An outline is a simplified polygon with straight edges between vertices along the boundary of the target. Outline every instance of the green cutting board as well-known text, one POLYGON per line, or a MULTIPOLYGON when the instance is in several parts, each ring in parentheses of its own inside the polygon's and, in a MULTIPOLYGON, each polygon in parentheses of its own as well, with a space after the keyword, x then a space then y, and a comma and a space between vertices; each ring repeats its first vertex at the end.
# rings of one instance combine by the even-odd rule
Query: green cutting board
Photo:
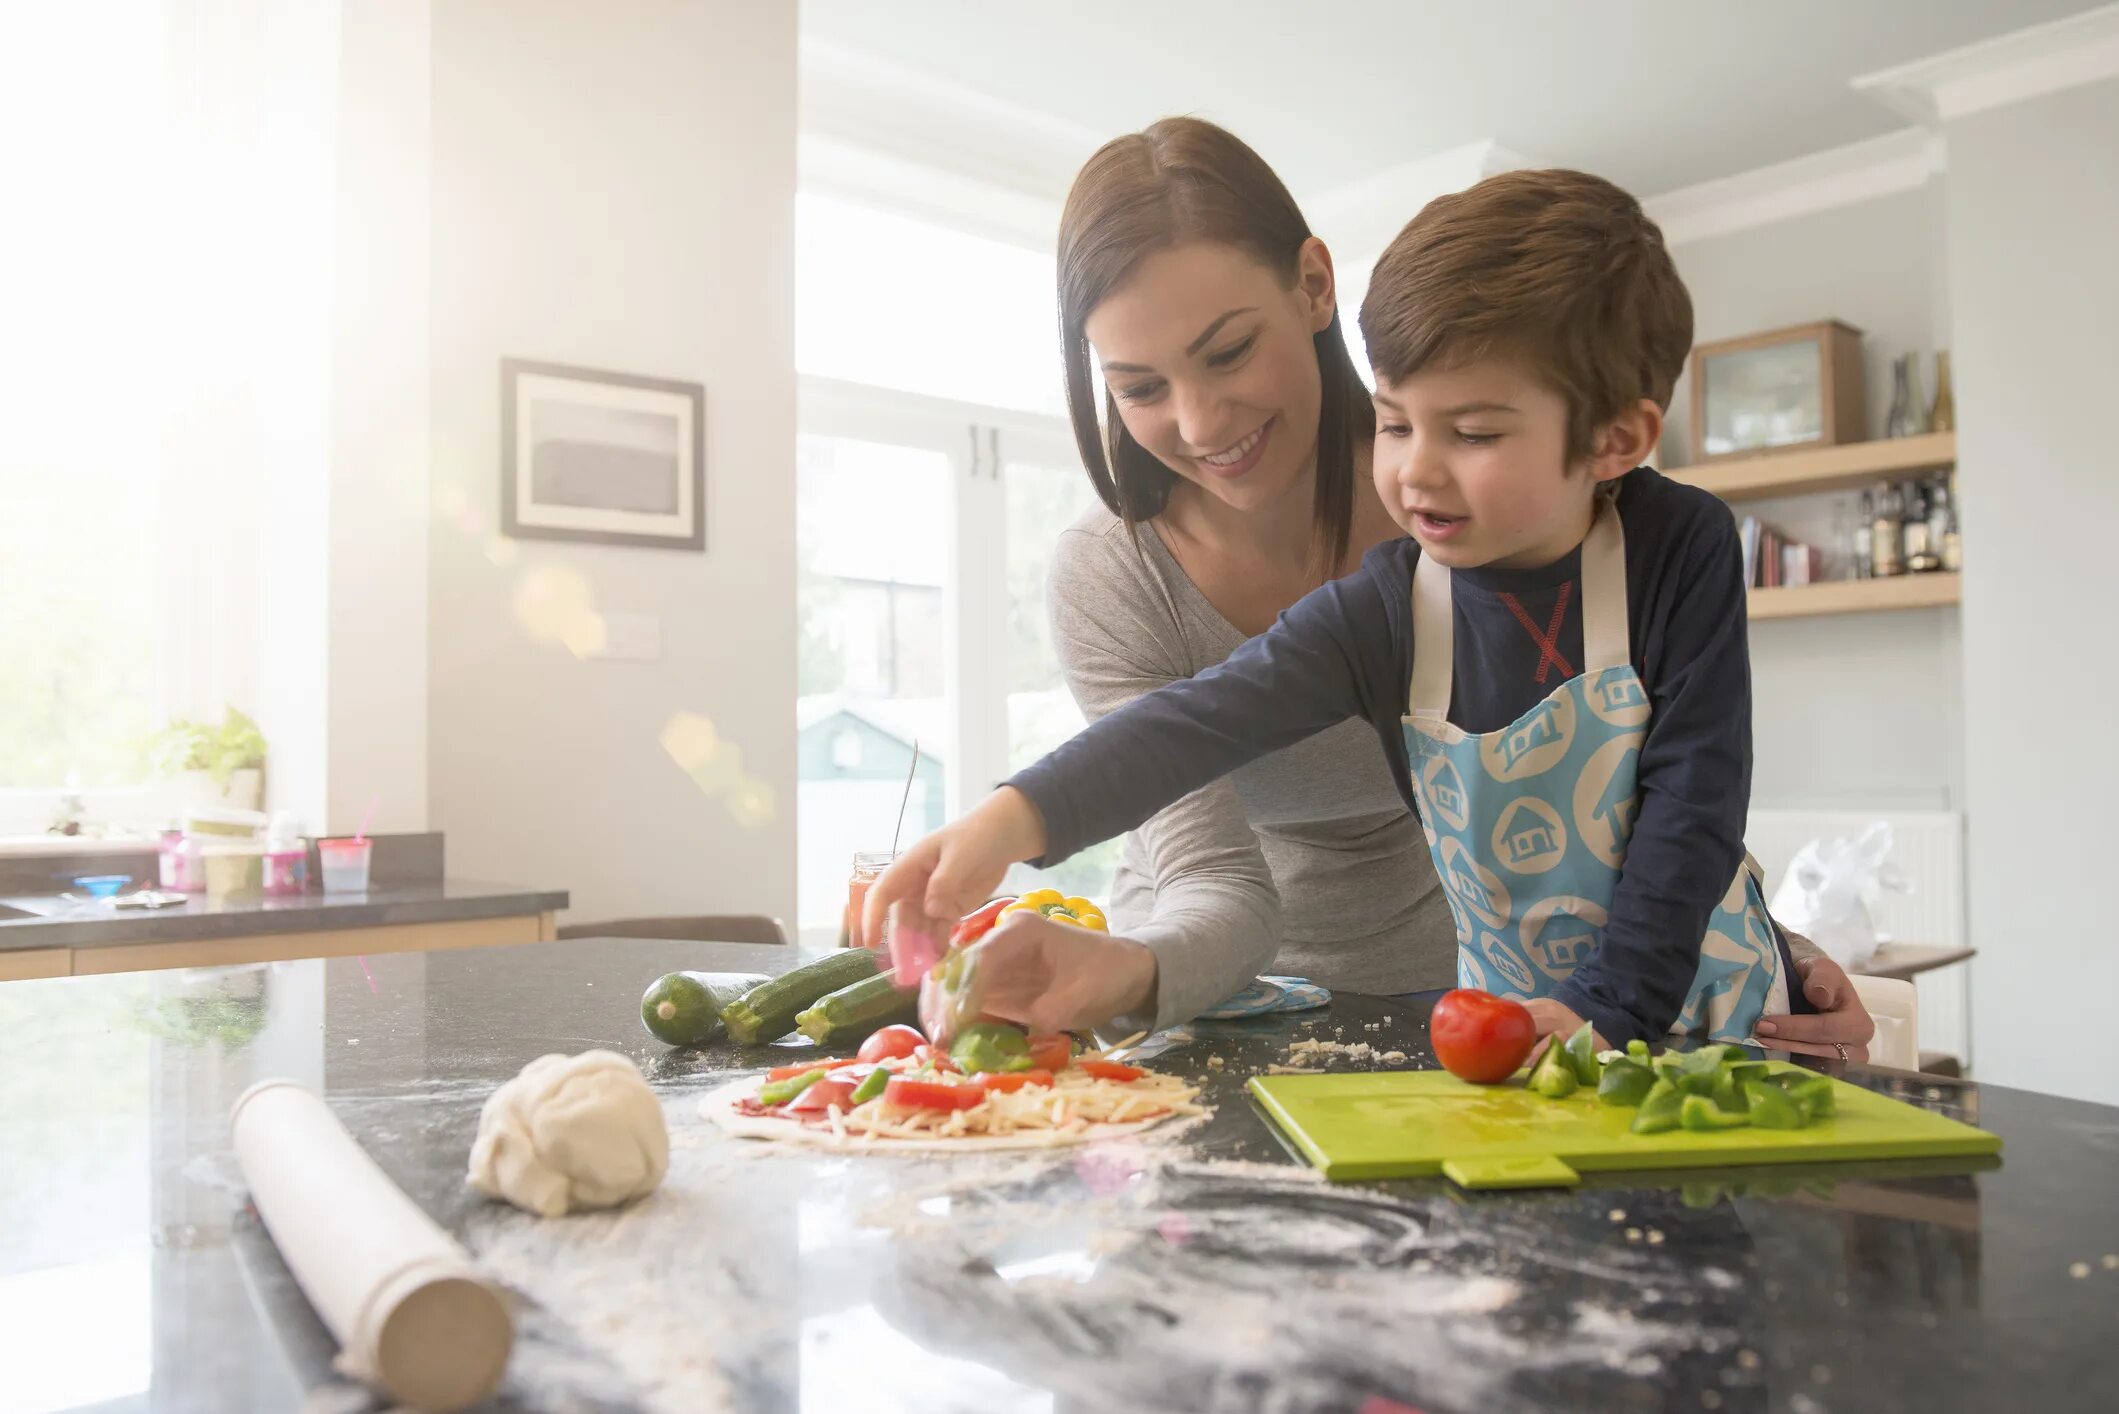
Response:
MULTIPOLYGON (((1556 1102, 1528 1092, 1520 1079, 1498 1086, 1473 1085, 1439 1070, 1253 1077, 1248 1088, 1303 1154, 1330 1180, 1358 1180, 1443 1174, 1465 1188, 1569 1186, 1583 1173, 1867 1159, 1991 1155, 2002 1147, 1998 1136, 1835 1079, 1836 1116, 1802 1129, 1629 1134, 1634 1109, 1603 1105, 1587 1092, 1556 1102)), ((1802 1070, 1777 1061, 1774 1070, 1802 1070)))

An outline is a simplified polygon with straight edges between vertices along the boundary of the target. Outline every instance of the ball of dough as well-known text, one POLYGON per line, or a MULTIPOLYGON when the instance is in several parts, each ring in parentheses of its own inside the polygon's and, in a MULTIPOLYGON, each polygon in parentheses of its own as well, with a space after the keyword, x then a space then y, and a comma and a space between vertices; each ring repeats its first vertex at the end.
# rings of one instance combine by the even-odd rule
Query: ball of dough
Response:
POLYGON ((494 1092, 484 1105, 470 1160, 469 1183, 479 1191, 548 1217, 583 1209, 612 1207, 654 1191, 668 1170, 668 1134, 660 1102, 630 1058, 608 1050, 594 1050, 572 1057, 556 1054, 539 1057, 494 1092))

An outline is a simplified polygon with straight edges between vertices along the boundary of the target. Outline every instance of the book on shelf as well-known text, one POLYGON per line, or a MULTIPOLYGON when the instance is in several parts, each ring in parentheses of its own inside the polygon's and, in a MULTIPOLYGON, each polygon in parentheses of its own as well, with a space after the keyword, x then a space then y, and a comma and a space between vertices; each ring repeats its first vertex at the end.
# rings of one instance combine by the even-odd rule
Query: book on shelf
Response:
POLYGON ((1823 554, 1817 547, 1788 539, 1755 517, 1745 516, 1739 524, 1744 580, 1748 588, 1775 588, 1809 585, 1824 582, 1823 554))

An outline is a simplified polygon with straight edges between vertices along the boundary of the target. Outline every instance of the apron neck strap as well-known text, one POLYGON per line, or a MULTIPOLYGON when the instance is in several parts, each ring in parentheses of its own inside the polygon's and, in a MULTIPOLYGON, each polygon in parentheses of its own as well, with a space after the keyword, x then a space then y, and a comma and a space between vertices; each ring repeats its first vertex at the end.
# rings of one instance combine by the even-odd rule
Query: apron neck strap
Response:
MULTIPOLYGON (((1581 548, 1584 659, 1587 672, 1626 666, 1631 662, 1623 527, 1612 495, 1601 489, 1595 497, 1592 524, 1581 548)), ((1412 589, 1413 661, 1407 712, 1413 718, 1438 722, 1446 720, 1453 690, 1454 618, 1450 570, 1423 552, 1415 564, 1412 589)))

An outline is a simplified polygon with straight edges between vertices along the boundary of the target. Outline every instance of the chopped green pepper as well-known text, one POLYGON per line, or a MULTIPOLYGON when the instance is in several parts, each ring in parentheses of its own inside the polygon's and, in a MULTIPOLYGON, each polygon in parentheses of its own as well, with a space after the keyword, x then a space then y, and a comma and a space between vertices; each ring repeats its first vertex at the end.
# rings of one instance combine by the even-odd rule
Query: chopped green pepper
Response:
POLYGON ((1688 1094, 1683 1097, 1679 1114, 1679 1125, 1688 1130, 1705 1132, 1731 1129, 1748 1125, 1750 1121, 1747 1115, 1724 1110, 1710 1097, 1697 1094, 1688 1094))
POLYGON ((1586 1021, 1566 1042, 1566 1053, 1579 1085, 1594 1086, 1600 1082, 1601 1064, 1597 1056, 1592 1025, 1586 1021))
POLYGON ((851 1104, 858 1105, 882 1095, 892 1074, 885 1068, 879 1066, 860 1081, 849 1098, 851 1104))
POLYGON ((1836 1104, 1833 1082, 1824 1075, 1783 1072, 1773 1077, 1801 1108, 1807 1121, 1833 1116, 1836 1104))
POLYGON ((1722 1068, 1723 1053, 1720 1046, 1702 1048, 1682 1055, 1663 1072, 1681 1092, 1711 1097, 1722 1068))
POLYGON ((770 1081, 761 1088, 758 1095, 758 1102, 763 1105, 774 1106, 786 1103, 803 1093, 809 1086, 823 1079, 827 1073, 824 1068, 810 1070, 778 1081, 770 1081))
POLYGON ((1755 1127, 1765 1129, 1796 1129, 1804 1126, 1806 1117, 1800 1105, 1780 1086, 1761 1079, 1747 1078, 1742 1085, 1742 1092, 1747 1102, 1747 1113, 1750 1123, 1755 1127))
POLYGON ((1004 1023, 975 1023, 964 1028, 950 1048, 950 1057, 963 1072, 969 1074, 1021 1071, 1032 1067, 1026 1035, 1018 1028, 1004 1023))
POLYGON ((1674 1129, 1678 1126, 1683 1096, 1668 1079, 1658 1079, 1644 1097, 1630 1128, 1631 1133, 1652 1134, 1674 1129))
POLYGON ((1645 1040, 1638 1038, 1627 1041, 1625 1051, 1628 1058, 1645 1066, 1651 1065, 1650 1048, 1645 1040))
POLYGON ((1623 1055, 1605 1064, 1597 1088, 1598 1099, 1607 1106, 1638 1106, 1658 1082, 1651 1068, 1623 1055))
POLYGON ((1574 1093, 1580 1082, 1566 1048, 1555 1036, 1531 1071, 1527 1087, 1548 1099, 1562 1099, 1574 1093))

